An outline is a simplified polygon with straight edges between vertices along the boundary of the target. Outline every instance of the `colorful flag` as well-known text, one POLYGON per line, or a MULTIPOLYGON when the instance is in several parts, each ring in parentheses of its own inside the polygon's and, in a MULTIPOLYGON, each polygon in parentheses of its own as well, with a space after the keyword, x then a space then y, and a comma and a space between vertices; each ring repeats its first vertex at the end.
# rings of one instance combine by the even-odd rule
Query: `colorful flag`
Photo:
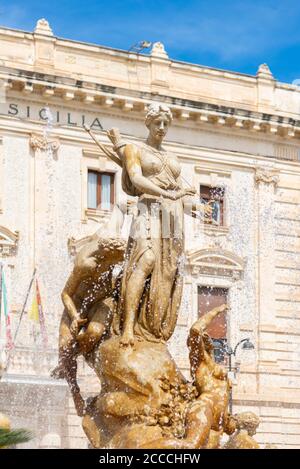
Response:
POLYGON ((28 316, 30 320, 37 322, 39 322, 39 312, 37 298, 36 287, 33 295, 31 307, 28 313, 28 316))
POLYGON ((0 309, 1 309, 0 313, 4 314, 6 329, 6 346, 8 349, 12 349, 14 345, 13 344, 12 336, 11 332, 10 315, 8 307, 7 292, 7 290, 5 278, 4 268, 2 265, 1 270, 1 289, 0 287, 1 294, 0 309))
POLYGON ((43 342, 45 348, 46 348, 48 343, 46 330, 45 319, 42 305, 40 292, 38 283, 37 279, 35 285, 35 290, 33 298, 31 307, 28 313, 28 315, 29 319, 35 322, 38 322, 40 326, 43 342))
POLYGON ((43 339, 44 346, 47 347, 48 343, 47 335, 46 330, 45 318, 44 315, 39 288, 38 282, 36 279, 36 289, 37 299, 39 314, 39 319, 42 337, 43 339))

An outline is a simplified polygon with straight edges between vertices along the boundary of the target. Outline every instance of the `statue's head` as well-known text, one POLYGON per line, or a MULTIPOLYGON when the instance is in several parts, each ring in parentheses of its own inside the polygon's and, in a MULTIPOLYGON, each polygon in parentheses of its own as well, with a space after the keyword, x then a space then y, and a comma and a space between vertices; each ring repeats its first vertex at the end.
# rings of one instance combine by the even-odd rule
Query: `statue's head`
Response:
POLYGON ((164 104, 154 103, 148 107, 147 115, 146 113, 145 123, 148 129, 149 129, 149 133, 153 139, 157 141, 161 141, 165 136, 171 123, 172 119, 172 114, 170 108, 164 104))
POLYGON ((232 417, 235 419, 237 428, 241 430, 242 429, 246 430, 250 436, 253 436, 256 432, 256 430, 260 422, 259 418, 255 413, 251 412, 241 412, 243 413, 236 414, 232 417))
POLYGON ((127 243, 126 240, 119 238, 100 238, 98 243, 103 259, 110 259, 112 264, 117 263, 123 261, 127 243))

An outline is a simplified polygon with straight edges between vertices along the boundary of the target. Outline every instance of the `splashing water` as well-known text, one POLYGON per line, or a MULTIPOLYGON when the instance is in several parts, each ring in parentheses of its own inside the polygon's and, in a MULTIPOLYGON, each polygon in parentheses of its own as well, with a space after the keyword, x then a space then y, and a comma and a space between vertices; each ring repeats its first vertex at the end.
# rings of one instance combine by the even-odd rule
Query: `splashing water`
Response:
POLYGON ((45 108, 46 126, 44 130, 44 136, 47 137, 53 128, 53 126, 54 118, 52 113, 49 107, 47 105, 45 108))

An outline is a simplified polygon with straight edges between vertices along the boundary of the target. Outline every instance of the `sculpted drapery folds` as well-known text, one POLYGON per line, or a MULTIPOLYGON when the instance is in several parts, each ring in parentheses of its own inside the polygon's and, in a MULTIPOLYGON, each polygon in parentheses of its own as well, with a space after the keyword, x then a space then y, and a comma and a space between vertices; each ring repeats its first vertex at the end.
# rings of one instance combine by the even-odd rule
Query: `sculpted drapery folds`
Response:
POLYGON ((158 105, 150 107, 146 119, 146 125, 149 130, 147 141, 138 145, 126 145, 123 150, 123 188, 127 193, 138 195, 138 212, 132 224, 125 264, 120 297, 121 343, 125 345, 133 345, 136 336, 152 341, 168 340, 174 331, 182 292, 182 276, 180 272, 180 263, 183 252, 183 196, 195 194, 193 189, 182 189, 180 175, 180 165, 176 156, 164 150, 162 143, 172 119, 171 111, 167 107, 158 105))
MULTIPOLYGON (((191 328, 188 343, 190 355, 192 382, 188 382, 178 369, 168 350, 167 343, 175 328, 182 295, 184 240, 183 214, 185 205, 191 203, 190 198, 197 192, 192 188, 183 189, 179 159, 163 147, 163 141, 172 120, 171 110, 163 104, 150 105, 145 122, 149 132, 146 141, 134 144, 123 142, 116 129, 106 132, 113 144, 113 151, 99 143, 91 131, 87 129, 104 153, 122 167, 122 187, 127 194, 138 197, 137 212, 134 216, 126 249, 124 241, 116 239, 105 240, 96 234, 77 256, 74 269, 64 288, 62 297, 65 308, 60 329, 60 362, 54 374, 66 378, 70 386, 78 414, 83 416, 83 428, 92 445, 99 448, 185 448, 218 447, 223 432, 232 433, 236 428, 227 411, 230 385, 225 370, 214 362, 211 344, 205 330, 212 318, 226 309, 225 305, 208 313, 191 328), (85 402, 76 381, 76 360, 81 353, 100 379, 101 385, 99 394, 85 402), (116 264, 120 265, 119 274, 114 273, 116 264)), ((204 206, 193 201, 192 206, 198 215, 211 217, 212 210, 209 205, 204 206)))

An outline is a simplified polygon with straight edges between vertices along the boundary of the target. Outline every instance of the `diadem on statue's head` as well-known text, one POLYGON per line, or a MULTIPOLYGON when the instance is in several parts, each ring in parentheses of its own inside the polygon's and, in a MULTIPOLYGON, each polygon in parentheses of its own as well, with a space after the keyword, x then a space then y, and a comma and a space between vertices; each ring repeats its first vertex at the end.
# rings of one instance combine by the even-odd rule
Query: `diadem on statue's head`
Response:
POLYGON ((148 128, 152 120, 162 115, 166 116, 169 121, 170 124, 173 118, 172 113, 170 109, 167 105, 160 103, 153 103, 149 105, 145 119, 145 124, 148 128))

